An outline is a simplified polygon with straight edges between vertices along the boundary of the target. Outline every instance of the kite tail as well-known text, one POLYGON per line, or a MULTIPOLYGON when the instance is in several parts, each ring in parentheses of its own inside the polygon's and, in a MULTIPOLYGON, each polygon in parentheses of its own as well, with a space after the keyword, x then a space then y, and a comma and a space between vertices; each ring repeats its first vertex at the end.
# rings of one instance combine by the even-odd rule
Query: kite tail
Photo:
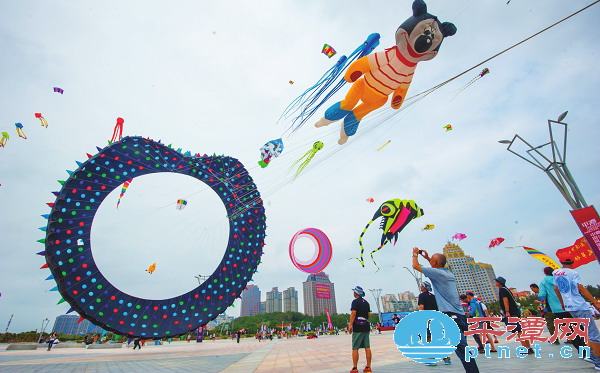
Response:
POLYGON ((352 259, 356 259, 361 263, 362 267, 365 267, 365 264, 363 258, 364 251, 364 247, 362 241, 362 239, 364 235, 367 231, 369 227, 374 221, 375 220, 370 220, 368 224, 365 227, 359 237, 359 245, 361 249, 360 258, 349 258, 352 259))
POLYGON ((371 252, 370 255, 373 262, 377 268, 377 271, 381 270, 375 261, 373 255, 376 252, 382 249, 387 242, 387 240, 385 243, 381 245, 376 249, 371 252))
POLYGON ((298 176, 308 165, 314 157, 316 154, 316 152, 312 151, 312 150, 308 152, 312 154, 309 154, 307 158, 307 159, 302 162, 298 168, 293 178, 294 181, 298 176))
POLYGON ((117 141, 120 141, 122 137, 122 133, 123 129, 122 125, 117 124, 114 129, 112 137, 110 141, 113 143, 117 141))
POLYGON ((371 53, 379 44, 380 34, 373 33, 358 47, 347 57, 343 55, 335 66, 322 76, 320 80, 290 104, 282 116, 288 116, 293 113, 300 112, 293 120, 289 128, 294 132, 302 127, 326 101, 343 87, 346 83, 343 77, 330 89, 330 87, 340 76, 347 68, 355 60, 371 53))

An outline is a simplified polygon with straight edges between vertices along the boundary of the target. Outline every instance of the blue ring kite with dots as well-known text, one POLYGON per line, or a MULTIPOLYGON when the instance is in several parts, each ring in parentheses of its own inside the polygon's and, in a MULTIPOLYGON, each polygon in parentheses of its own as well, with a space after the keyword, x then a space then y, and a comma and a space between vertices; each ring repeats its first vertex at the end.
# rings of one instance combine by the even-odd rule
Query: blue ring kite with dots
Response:
POLYGON ((46 263, 42 268, 49 268, 63 299, 82 317, 103 328, 121 335, 160 338, 184 334, 209 322, 225 311, 240 295, 256 271, 263 253, 266 225, 265 211, 259 192, 248 172, 238 160, 227 156, 192 156, 188 151, 184 154, 158 142, 140 137, 126 137, 109 145, 83 163, 63 182, 61 192, 53 192, 57 197, 54 203, 47 204, 52 208, 51 214, 43 215, 49 220, 46 227, 45 250, 39 254, 45 255, 46 263), (163 172, 172 172, 191 176, 205 183, 220 197, 226 209, 229 221, 229 240, 223 259, 209 278, 195 289, 168 299, 157 300, 141 299, 122 292, 108 281, 99 270, 93 258, 90 238, 93 220, 97 210, 105 198, 125 181, 139 176, 163 172))

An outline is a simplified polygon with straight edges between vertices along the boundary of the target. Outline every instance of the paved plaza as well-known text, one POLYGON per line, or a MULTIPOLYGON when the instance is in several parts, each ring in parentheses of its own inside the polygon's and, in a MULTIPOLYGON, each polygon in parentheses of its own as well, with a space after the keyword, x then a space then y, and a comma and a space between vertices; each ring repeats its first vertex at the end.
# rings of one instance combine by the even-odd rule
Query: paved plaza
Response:
MULTIPOLYGON (((148 344, 140 350, 134 351, 130 348, 95 350, 80 348, 59 348, 48 352, 44 347, 34 351, 5 351, 6 345, 0 345, 0 372, 135 372, 224 372, 228 373, 245 372, 309 372, 332 373, 348 372, 351 367, 350 351, 351 335, 325 336, 312 340, 298 338, 258 342, 254 339, 244 339, 238 344, 230 340, 208 341, 201 343, 174 342, 160 346, 148 344)), ((481 372, 502 372, 522 370, 528 372, 594 371, 593 365, 575 357, 567 358, 560 357, 560 346, 541 343, 541 359, 531 355, 521 358, 513 356, 519 343, 501 341, 511 349, 511 358, 498 358, 496 353, 491 353, 492 358, 480 357, 476 359, 481 372)), ((452 365, 425 366, 406 358, 396 349, 392 339, 393 332, 389 331, 378 335, 371 335, 371 344, 373 352, 373 373, 388 373, 401 371, 422 372, 463 372, 462 366, 456 356, 452 355, 452 365)), ((361 350, 360 371, 364 365, 364 352, 361 350)))

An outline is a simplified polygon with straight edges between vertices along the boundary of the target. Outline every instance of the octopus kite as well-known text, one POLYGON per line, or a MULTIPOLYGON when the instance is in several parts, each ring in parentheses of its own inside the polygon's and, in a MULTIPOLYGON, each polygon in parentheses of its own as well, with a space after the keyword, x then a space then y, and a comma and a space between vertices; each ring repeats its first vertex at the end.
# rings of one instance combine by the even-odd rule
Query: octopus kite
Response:
POLYGON ((334 104, 326 110, 324 117, 315 124, 316 127, 322 127, 343 119, 344 123, 341 127, 338 143, 342 145, 346 143, 349 137, 355 134, 362 119, 368 114, 386 104, 389 95, 393 93, 391 103, 392 109, 398 109, 402 106, 413 77, 416 67, 419 62, 433 59, 437 55, 444 38, 454 35, 457 30, 453 24, 447 22, 441 23, 436 16, 427 13, 427 4, 422 0, 415 0, 412 5, 413 15, 400 25, 395 34, 396 45, 384 51, 375 53, 361 58, 352 63, 345 73, 344 78, 347 82, 353 84, 343 100, 334 104))
POLYGON ((41 125, 47 128, 48 128, 48 124, 47 120, 43 117, 41 113, 34 113, 35 117, 39 119, 41 123, 41 125))
POLYGON ((383 202, 369 223, 365 227, 359 238, 359 244, 361 248, 360 258, 357 258, 363 267, 365 266, 363 258, 364 252, 364 247, 362 241, 364 235, 371 224, 378 218, 382 217, 380 227, 383 231, 381 239, 380 246, 374 250, 370 252, 371 259, 377 268, 379 268, 372 255, 384 247, 389 242, 393 241, 394 246, 397 241, 399 233, 414 219, 418 218, 424 215, 423 210, 412 200, 406 200, 394 199, 383 202))
POLYGON ((122 137, 124 120, 123 118, 118 117, 116 121, 116 125, 115 125, 112 137, 110 141, 112 143, 117 142, 115 141, 120 141, 122 137))
POLYGON ((10 135, 6 132, 0 132, 0 134, 3 136, 0 139, 0 147, 5 147, 6 144, 10 137, 10 135))
POLYGON ((313 144, 313 148, 308 151, 289 168, 292 169, 297 163, 301 162, 293 178, 294 181, 302 171, 306 168, 318 151, 322 149, 324 145, 322 141, 318 141, 313 144))
POLYGON ((19 137, 24 138, 22 139, 27 139, 27 137, 24 132, 22 123, 15 123, 16 131, 19 137))
POLYGON ((156 263, 153 263, 153 264, 149 266, 149 267, 146 271, 150 274, 152 274, 156 269, 156 263))
POLYGON ((455 97, 462 91, 469 87, 469 86, 473 84, 478 80, 482 78, 490 72, 491 71, 487 68, 484 68, 481 72, 466 84, 462 87, 458 89, 456 94, 455 97))

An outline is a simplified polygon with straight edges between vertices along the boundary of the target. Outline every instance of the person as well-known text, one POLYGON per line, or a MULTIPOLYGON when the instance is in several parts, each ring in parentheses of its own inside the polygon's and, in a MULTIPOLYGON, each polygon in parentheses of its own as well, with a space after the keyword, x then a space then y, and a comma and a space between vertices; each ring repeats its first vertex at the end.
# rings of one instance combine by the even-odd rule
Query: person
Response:
MULTIPOLYGON (((420 286, 420 290, 421 292, 418 297, 418 310, 433 310, 438 311, 437 303, 435 297, 435 295, 431 293, 432 289, 430 282, 424 281, 420 286)), ((447 357, 443 359, 445 365, 451 365, 451 357, 447 357)), ((437 365, 437 362, 425 362, 424 364, 429 366, 433 366, 437 365)), ((427 341, 430 342, 431 338, 429 328, 428 330, 427 341)))
POLYGON ((396 315, 398 314, 394 314, 392 320, 394 321, 394 325, 398 325, 399 321, 400 323, 400 318, 396 315))
POLYGON ((187 336, 187 343, 190 343, 192 337, 190 333, 188 333, 187 336))
POLYGON ((133 340, 134 339, 130 337, 128 338, 126 344, 127 342, 127 348, 129 348, 131 343, 133 340))
POLYGON ((459 302, 459 296, 457 288, 455 275, 446 268, 446 257, 440 253, 433 254, 430 258, 426 250, 420 250, 415 246, 412 256, 412 265, 414 269, 422 273, 431 281, 436 297, 436 302, 439 310, 453 319, 461 332, 461 339, 455 350, 466 372, 471 373, 478 373, 479 371, 476 362, 472 357, 468 363, 465 359, 465 351, 467 344, 464 333, 468 328, 466 317, 464 311, 459 302), (419 263, 419 255, 423 256, 430 264, 431 268, 422 267, 419 263))
POLYGON ((134 343, 133 351, 134 350, 137 348, 141 349, 140 340, 141 342, 141 337, 135 337, 133 341, 134 343))
POLYGON ((572 269, 574 261, 572 257, 565 256, 559 260, 563 267, 553 271, 554 289, 563 309, 571 314, 574 318, 589 319, 588 330, 588 344, 594 355, 592 359, 595 365, 595 370, 600 370, 600 332, 597 327, 584 297, 588 299, 596 309, 600 310, 600 304, 581 283, 581 278, 577 271, 572 269))
MULTIPOLYGON (((547 308, 544 316, 550 334, 554 336, 555 330, 555 319, 560 318, 572 318, 572 315, 564 310, 561 305, 560 301, 554 290, 554 281, 552 273, 553 273, 554 269, 550 267, 545 267, 543 271, 545 275, 544 279, 540 283, 538 296, 540 301, 543 301, 547 308)), ((583 339, 581 337, 577 337, 573 342, 573 344, 579 351, 579 347, 584 345, 583 339)), ((554 343, 556 344, 560 344, 558 338, 554 343)))
MULTIPOLYGON (((468 316, 472 318, 477 317, 485 317, 487 316, 483 308, 483 303, 476 298, 473 292, 469 291, 465 294, 469 302, 469 312, 468 316)), ((473 336, 478 346, 479 353, 485 353, 484 345, 479 334, 474 334, 473 336)), ((486 334, 482 334, 484 343, 487 340, 490 344, 491 352, 497 352, 494 344, 488 333, 484 333, 486 334)), ((478 329, 484 329, 487 323, 483 322, 479 322, 478 329)))
POLYGON ((421 292, 418 297, 418 310, 438 310, 438 308, 435 296, 431 293, 432 289, 430 282, 424 281, 420 287, 421 292))
MULTIPOLYGON (((506 286, 506 280, 501 276, 495 279, 495 284, 499 289, 499 304, 504 316, 503 321, 507 327, 511 326, 512 328, 507 331, 517 333, 520 337, 522 329, 519 322, 513 323, 509 322, 509 317, 521 318, 521 313, 512 293, 506 286)), ((526 347, 529 355, 535 353, 528 340, 521 341, 522 346, 526 347)))
MULTIPOLYGON (((490 312, 481 298, 476 298, 482 303, 480 303, 482 308, 484 312, 486 317, 493 317, 493 314, 490 312)), ((495 334, 493 336, 493 343, 499 343, 495 334)), ((488 340, 490 344, 492 343, 491 336, 493 335, 488 335, 488 340)), ((491 330, 493 330, 492 326, 491 328, 491 323, 488 323, 488 328, 491 330)), ((498 352, 496 351, 490 351, 493 352, 498 352)))
POLYGON ((239 345, 240 342, 241 330, 237 332, 236 335, 236 340, 239 345))
POLYGON ((370 325, 368 320, 371 312, 369 303, 364 299, 365 293, 361 286, 357 286, 352 289, 354 297, 351 306, 351 313, 347 331, 352 334, 352 355, 353 367, 349 373, 358 373, 358 368, 357 368, 359 357, 359 349, 364 347, 366 354, 366 365, 363 371, 364 373, 372 372, 371 367, 371 363, 372 355, 370 347, 370 325))
POLYGON ((56 334, 56 332, 52 332, 52 333, 48 338, 46 341, 46 342, 48 345, 47 351, 51 351, 51 347, 52 348, 54 344, 56 339, 57 339, 56 334))

